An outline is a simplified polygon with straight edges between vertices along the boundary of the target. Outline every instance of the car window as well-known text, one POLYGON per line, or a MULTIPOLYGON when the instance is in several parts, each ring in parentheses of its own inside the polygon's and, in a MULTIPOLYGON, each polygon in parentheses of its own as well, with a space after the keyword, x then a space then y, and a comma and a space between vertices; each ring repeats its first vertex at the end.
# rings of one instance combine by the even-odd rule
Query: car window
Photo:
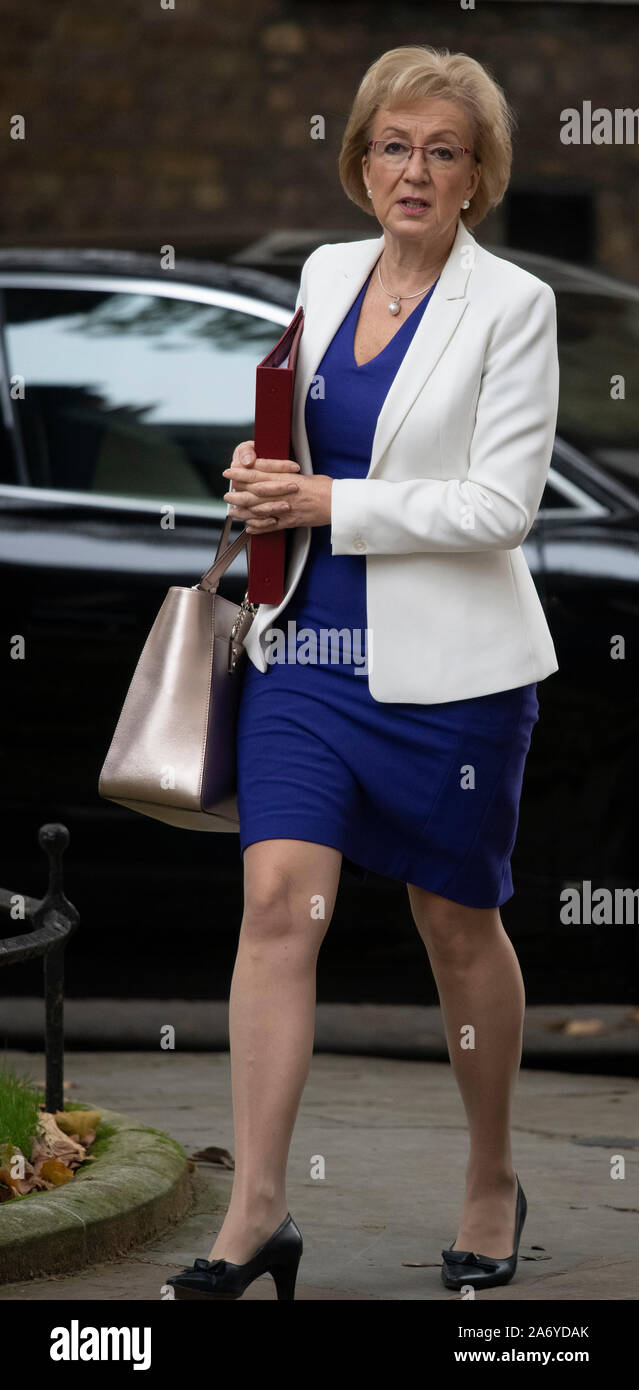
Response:
POLYGON ((12 287, 5 291, 7 356, 10 375, 24 377, 25 393, 17 405, 32 486, 166 501, 221 502, 228 483, 222 476, 237 443, 253 434, 256 365, 282 334, 281 325, 233 308, 144 293, 12 287))
POLYGON ((639 301, 620 293, 616 295, 557 290, 558 343, 560 366, 560 391, 557 433, 601 466, 604 472, 619 479, 639 497, 639 392, 637 388, 637 363, 639 359, 639 301), (622 378, 620 390, 616 385, 615 378, 622 378))
POLYGON ((573 505, 566 496, 561 493, 551 482, 547 482, 541 500, 539 511, 552 510, 559 508, 564 509, 573 505))

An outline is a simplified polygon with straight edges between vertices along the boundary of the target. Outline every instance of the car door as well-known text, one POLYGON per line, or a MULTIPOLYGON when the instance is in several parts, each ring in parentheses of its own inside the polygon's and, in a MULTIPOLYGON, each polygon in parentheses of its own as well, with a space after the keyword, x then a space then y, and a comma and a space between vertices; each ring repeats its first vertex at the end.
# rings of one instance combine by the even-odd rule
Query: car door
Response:
MULTIPOLYGON (((563 926, 560 920, 561 892, 569 887, 615 890, 634 885, 636 859, 634 825, 629 812, 628 789, 634 785, 639 768, 636 636, 639 587, 639 515, 631 493, 563 441, 557 467, 549 482, 536 525, 542 563, 545 604, 560 670, 540 686, 541 719, 533 737, 534 755, 531 774, 535 800, 544 811, 547 834, 543 882, 539 883, 538 906, 546 906, 548 926, 555 932, 559 960, 562 936, 574 951, 575 926, 563 926)), ((620 921, 598 929, 584 922, 579 936, 585 952, 581 967, 597 977, 601 998, 619 997, 620 982, 633 979, 636 929, 620 921)), ((560 993, 566 982, 557 981, 560 993)))
MULTIPOLYGON (((229 291, 122 277, 5 272, 2 282, 5 428, 0 466, 0 614, 13 651, 2 678, 4 715, 0 736, 3 808, 14 826, 23 812, 32 835, 43 820, 60 818, 78 828, 97 822, 121 826, 127 814, 99 798, 96 782, 143 642, 170 584, 195 584, 214 558, 226 509, 223 472, 238 441, 252 436, 255 365, 278 339, 290 311, 229 291)), ((224 592, 239 601, 247 585, 244 554, 234 561, 223 581, 224 592)))

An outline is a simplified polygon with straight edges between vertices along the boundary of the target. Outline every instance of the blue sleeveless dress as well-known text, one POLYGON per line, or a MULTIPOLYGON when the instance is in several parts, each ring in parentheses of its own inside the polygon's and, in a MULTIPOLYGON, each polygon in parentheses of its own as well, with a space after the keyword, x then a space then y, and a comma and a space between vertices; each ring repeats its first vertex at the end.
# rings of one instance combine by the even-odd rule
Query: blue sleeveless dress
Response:
MULTIPOLYGON (((289 837, 341 849, 345 868, 363 882, 370 871, 422 887, 476 909, 500 906, 514 893, 509 859, 515 842, 525 761, 538 711, 536 683, 477 697, 432 704, 377 702, 369 692, 366 668, 366 556, 331 555, 330 525, 312 527, 310 550, 296 590, 278 619, 279 648, 265 673, 246 660, 237 729, 237 789, 241 855, 252 841, 289 837)), ((335 478, 367 476, 378 415, 399 366, 432 296, 434 285, 378 355, 359 367, 354 358, 354 336, 368 278, 316 369, 325 384, 321 399, 311 383, 305 406, 305 422, 314 471, 335 478)))

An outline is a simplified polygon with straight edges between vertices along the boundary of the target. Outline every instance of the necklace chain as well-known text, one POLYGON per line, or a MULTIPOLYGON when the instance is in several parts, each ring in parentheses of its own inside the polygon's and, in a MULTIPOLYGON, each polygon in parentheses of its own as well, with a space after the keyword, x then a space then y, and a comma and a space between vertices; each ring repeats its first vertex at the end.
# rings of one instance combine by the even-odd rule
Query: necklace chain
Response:
POLYGON ((417 297, 425 292, 430 286, 413 294, 404 296, 396 295, 386 289, 382 282, 380 268, 380 263, 378 260, 377 269, 378 279, 381 287, 384 293, 389 296, 390 300, 388 307, 390 314, 396 314, 400 312, 400 301, 403 299, 409 299, 417 297))

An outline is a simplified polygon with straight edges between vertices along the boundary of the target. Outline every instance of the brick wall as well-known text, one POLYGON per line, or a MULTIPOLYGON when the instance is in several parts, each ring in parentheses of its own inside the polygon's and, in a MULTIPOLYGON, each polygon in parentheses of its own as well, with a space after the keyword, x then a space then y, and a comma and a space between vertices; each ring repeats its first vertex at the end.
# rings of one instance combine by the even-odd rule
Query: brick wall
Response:
MULTIPOLYGON (((552 223, 553 195, 569 187, 592 198, 595 224, 593 260, 627 278, 639 278, 639 155, 637 145, 563 146, 559 138, 561 109, 587 101, 610 108, 635 106, 639 13, 633 5, 478 3, 475 12, 451 3, 355 3, 333 0, 175 0, 175 9, 161 9, 162 0, 106 0, 99 5, 81 0, 13 0, 13 13, 2 22, 1 178, 0 244, 89 245, 156 249, 168 241, 182 254, 208 255, 248 243, 264 232, 292 227, 377 235, 379 226, 345 199, 335 166, 343 128, 357 84, 367 65, 388 48, 407 43, 427 43, 467 52, 490 66, 519 114, 512 193, 539 188, 539 219, 531 215, 525 239, 532 250, 552 223), (326 117, 326 140, 310 139, 309 118, 318 113, 326 117), (10 139, 10 120, 17 112, 26 119, 26 141, 10 139)), ((479 239, 501 241, 508 233, 508 202, 480 226, 479 239)))

